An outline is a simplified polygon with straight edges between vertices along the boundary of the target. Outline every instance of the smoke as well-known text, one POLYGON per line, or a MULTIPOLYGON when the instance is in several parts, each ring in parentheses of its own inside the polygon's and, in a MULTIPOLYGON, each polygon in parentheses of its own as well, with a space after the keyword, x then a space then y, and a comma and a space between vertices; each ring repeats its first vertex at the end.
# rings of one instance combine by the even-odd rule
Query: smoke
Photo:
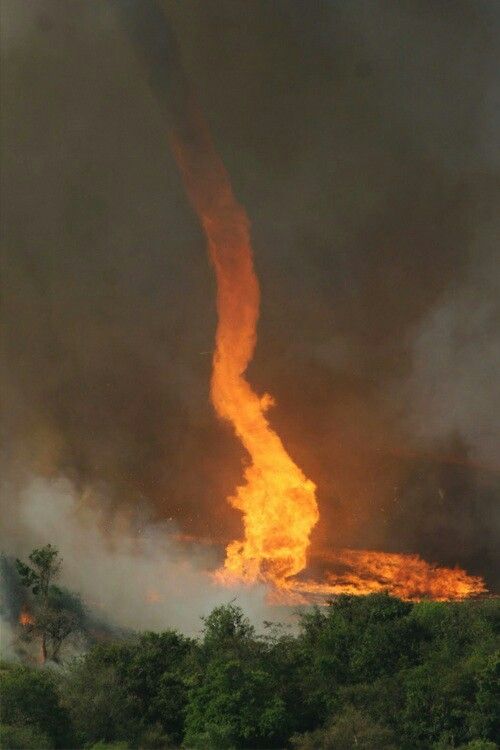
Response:
POLYGON ((273 610, 265 604, 265 587, 223 588, 214 583, 209 571, 218 563, 211 548, 198 546, 189 552, 178 538, 177 526, 173 523, 153 524, 146 518, 132 518, 122 511, 107 519, 102 518, 105 499, 97 496, 80 497, 67 479, 49 480, 34 478, 25 487, 19 497, 21 511, 18 522, 22 532, 22 540, 7 542, 7 551, 12 554, 28 555, 31 545, 44 545, 49 540, 57 547, 63 560, 61 583, 78 592, 91 612, 107 623, 133 629, 162 629, 176 627, 189 634, 196 634, 201 628, 200 616, 209 613, 214 606, 235 599, 259 622, 273 610))
MULTIPOLYGON (((321 515, 313 546, 373 547, 427 554, 436 562, 469 564, 498 586, 498 471, 500 413, 493 389, 499 368, 498 275, 495 252, 499 156, 496 106, 499 11, 492 3, 318 2, 307 6, 295 0, 158 2, 177 37, 188 76, 195 85, 238 196, 251 220, 262 302, 257 353, 248 375, 258 392, 271 391, 278 403, 269 416, 293 458, 317 484, 321 515)), ((109 600, 111 609, 130 625, 137 609, 147 627, 188 622, 203 611, 205 571, 212 559, 175 545, 168 526, 222 544, 241 535, 240 518, 224 501, 241 479, 243 456, 229 429, 213 417, 208 393, 215 318, 215 289, 201 234, 186 200, 167 144, 165 115, 151 71, 135 54, 140 39, 130 37, 115 4, 100 1, 4 0, 2 7, 2 268, 4 280, 1 389, 4 396, 1 516, 7 520, 5 548, 24 554, 36 543, 54 542, 62 548, 69 581, 91 599, 109 600), (142 584, 160 576, 171 558, 185 572, 187 608, 166 582, 161 594, 178 604, 125 605, 126 597, 138 603, 142 584), (136 553, 127 525, 149 528, 136 553), (80 526, 93 554, 76 553, 80 526), (130 593, 124 585, 119 570, 129 571, 130 593)), ((149 1, 135 5, 147 17, 149 1)))
POLYGON ((413 343, 413 369, 407 384, 409 403, 413 404, 412 416, 415 434, 423 440, 445 439, 453 430, 466 437, 475 458, 499 470, 500 440, 495 406, 497 377, 500 367, 500 319, 497 301, 500 297, 500 285, 494 257, 496 246, 495 227, 483 224, 484 236, 479 240, 476 256, 479 263, 472 268, 462 282, 451 287, 425 317, 417 330, 413 343), (489 257, 481 258, 480 253, 485 249, 490 251, 489 257))

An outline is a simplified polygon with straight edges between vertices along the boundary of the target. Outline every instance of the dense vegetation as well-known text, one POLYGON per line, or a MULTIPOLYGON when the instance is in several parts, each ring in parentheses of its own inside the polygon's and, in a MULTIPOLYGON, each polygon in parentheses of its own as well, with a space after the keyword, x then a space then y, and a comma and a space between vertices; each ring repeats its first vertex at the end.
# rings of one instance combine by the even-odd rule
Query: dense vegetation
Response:
POLYGON ((500 607, 497 600, 456 603, 408 603, 380 594, 363 597, 341 596, 326 607, 312 609, 299 615, 299 630, 293 635, 278 625, 268 625, 260 636, 235 603, 218 607, 204 620, 201 639, 191 639, 175 631, 140 634, 91 646, 86 653, 56 666, 35 669, 18 664, 1 665, 1 715, 0 746, 7 748, 193 748, 274 748, 360 750, 468 748, 472 750, 494 750, 500 734, 499 641, 500 607))

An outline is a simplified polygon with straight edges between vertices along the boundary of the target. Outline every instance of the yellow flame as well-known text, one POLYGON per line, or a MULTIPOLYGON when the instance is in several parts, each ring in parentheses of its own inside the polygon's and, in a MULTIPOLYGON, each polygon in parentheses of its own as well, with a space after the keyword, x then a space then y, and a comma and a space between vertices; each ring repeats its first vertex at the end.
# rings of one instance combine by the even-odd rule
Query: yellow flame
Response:
POLYGON ((438 568, 414 555, 346 550, 330 553, 330 560, 336 569, 340 565, 345 570, 328 573, 324 582, 300 581, 293 578, 305 568, 311 532, 319 518, 315 485, 292 460, 266 418, 265 412, 275 401, 267 394, 258 397, 244 376, 254 352, 260 299, 259 287, 254 268, 248 217, 234 196, 228 175, 216 151, 202 116, 191 100, 186 107, 186 129, 171 132, 172 147, 187 193, 202 226, 216 275, 218 320, 211 386, 211 397, 218 416, 230 422, 250 457, 250 462, 244 473, 245 482, 228 501, 243 514, 244 538, 228 544, 224 568, 217 574, 222 582, 267 580, 275 584, 277 595, 284 601, 307 601, 309 597, 352 593, 363 594, 384 590, 406 599, 416 599, 428 596, 437 599, 459 599, 486 591, 483 579, 469 575, 460 569, 438 568))
POLYGON ((211 397, 218 416, 232 424, 251 460, 244 473, 245 481, 228 501, 243 514, 244 538, 228 545, 223 577, 254 581, 260 578, 279 583, 304 569, 311 531, 319 517, 314 484, 292 460, 264 414, 274 400, 267 394, 260 396, 254 392, 245 377, 245 372, 254 352, 259 311, 259 286, 254 269, 248 217, 234 196, 227 173, 215 150, 209 134, 198 113, 192 109, 191 120, 196 126, 190 130, 189 141, 175 133, 172 138, 173 148, 189 197, 202 225, 208 244, 209 254, 216 272, 218 321, 211 387, 211 397))
POLYGON ((424 598, 431 598, 436 601, 457 600, 486 593, 486 585, 481 577, 469 575, 460 567, 450 568, 442 567, 426 562, 417 555, 376 551, 342 549, 323 555, 323 560, 333 566, 334 570, 327 573, 324 582, 320 583, 313 581, 290 582, 290 591, 293 598, 303 594, 303 602, 316 595, 326 597, 341 594, 369 594, 385 591, 402 599, 417 601, 424 598))

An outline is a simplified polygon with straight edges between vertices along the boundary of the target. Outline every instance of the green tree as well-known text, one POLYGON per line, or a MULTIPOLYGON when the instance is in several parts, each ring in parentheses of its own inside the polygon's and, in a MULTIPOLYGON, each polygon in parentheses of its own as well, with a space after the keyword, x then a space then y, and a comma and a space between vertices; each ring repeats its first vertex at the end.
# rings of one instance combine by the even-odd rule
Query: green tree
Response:
POLYGON ((185 745, 194 747, 219 749, 235 747, 242 748, 264 748, 280 746, 283 735, 287 735, 287 718, 285 706, 281 698, 274 693, 272 676, 262 668, 249 664, 244 660, 220 658, 210 661, 199 685, 192 690, 187 711, 185 745))
POLYGON ((43 670, 33 669, 22 666, 11 666, 0 671, 0 720, 4 726, 31 729, 33 734, 39 734, 41 738, 45 737, 57 748, 69 747, 72 743, 72 736, 71 727, 68 715, 60 701, 56 686, 56 676, 49 672, 43 670))
POLYGON ((225 654, 235 656, 248 655, 255 652, 258 647, 258 643, 255 636, 255 629, 240 607, 231 602, 214 608, 208 616, 203 618, 203 650, 208 657, 214 654, 220 655, 225 654))
POLYGON ((292 746, 298 750, 354 750, 398 750, 393 731, 389 728, 372 721, 365 715, 351 706, 347 706, 342 712, 327 724, 325 728, 301 735, 297 735, 292 738, 292 746))
POLYGON ((384 593, 365 596, 340 596, 331 602, 328 608, 315 608, 303 614, 300 621, 301 631, 299 639, 304 655, 305 668, 302 675, 308 690, 306 700, 311 701, 311 712, 315 714, 316 725, 324 723, 327 718, 339 710, 338 692, 341 687, 375 680, 398 671, 418 662, 423 629, 411 619, 412 604, 399 600, 384 593))
POLYGON ((489 602, 452 602, 454 603, 425 601, 414 605, 411 617, 423 629, 422 656, 426 661, 434 656, 450 662, 455 661, 479 651, 483 653, 494 649, 499 634, 497 619, 499 607, 491 607, 489 602))
POLYGON ((55 661, 59 660, 59 655, 62 644, 70 634, 82 627, 84 616, 84 610, 80 598, 65 590, 54 585, 54 580, 59 576, 62 563, 57 549, 48 543, 45 547, 34 549, 29 556, 31 566, 16 558, 16 565, 22 584, 32 592, 34 599, 33 620, 25 626, 25 632, 40 638, 41 644, 42 661, 45 662, 48 656, 55 661))
POLYGON ((129 693, 120 673, 120 663, 128 658, 129 652, 127 644, 103 644, 94 647, 83 657, 76 659, 67 666, 61 688, 62 700, 69 713, 79 741, 83 744, 90 745, 101 741, 106 743, 136 739, 140 733, 140 703, 129 693))
POLYGON ((272 676, 275 694, 281 698, 286 708, 287 719, 286 724, 287 729, 290 733, 303 732, 317 725, 316 717, 316 710, 312 696, 311 683, 307 681, 308 669, 308 656, 302 648, 300 640, 291 634, 282 626, 265 622, 266 632, 264 639, 266 647, 263 657, 266 668, 272 676))
POLYGON ((16 566, 22 582, 24 586, 31 589, 35 596, 40 596, 42 600, 47 599, 50 588, 55 578, 59 575, 62 563, 57 549, 48 543, 45 547, 35 549, 30 553, 29 559, 33 566, 30 566, 16 558, 16 566))
POLYGON ((10 750, 52 750, 55 746, 50 739, 36 728, 29 726, 14 726, 0 725, 0 747, 10 750))
POLYGON ((203 636, 200 654, 200 665, 190 692, 186 716, 185 742, 188 746, 209 748, 254 747, 262 748, 284 746, 292 726, 284 697, 280 692, 276 673, 269 658, 271 650, 269 640, 257 637, 254 629, 239 606, 231 603, 217 607, 204 619, 203 636))
POLYGON ((122 664, 120 671, 121 678, 128 691, 138 703, 143 720, 145 731, 153 727, 160 727, 161 731, 173 741, 181 743, 188 697, 188 689, 195 666, 194 657, 195 645, 193 641, 172 630, 161 633, 144 633, 129 649, 129 656, 126 664, 122 664))
POLYGON ((189 683, 195 664, 192 653, 195 646, 193 641, 173 631, 161 633, 146 633, 125 642, 96 645, 83 657, 68 665, 63 690, 64 699, 82 743, 124 741, 146 747, 166 746, 170 743, 180 744, 183 735, 189 683))
POLYGON ((489 655, 471 660, 473 671, 472 678, 474 682, 474 700, 469 705, 468 718, 467 722, 469 736, 483 740, 489 740, 500 739, 500 652, 497 651, 489 655))

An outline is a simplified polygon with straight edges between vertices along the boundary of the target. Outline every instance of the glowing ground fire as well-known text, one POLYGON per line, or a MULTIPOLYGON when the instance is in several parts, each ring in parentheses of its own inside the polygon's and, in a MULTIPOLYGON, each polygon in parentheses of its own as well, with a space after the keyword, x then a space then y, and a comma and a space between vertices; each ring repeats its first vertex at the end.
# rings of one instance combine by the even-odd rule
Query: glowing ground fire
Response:
POLYGON ((245 481, 228 501, 243 514, 244 538, 228 544, 224 568, 216 574, 221 582, 265 580, 275 585, 276 590, 300 599, 307 595, 334 595, 340 593, 368 593, 384 589, 408 599, 428 596, 439 599, 463 598, 486 590, 483 581, 458 569, 436 568, 416 556, 344 550, 331 554, 331 563, 344 568, 343 572, 329 574, 324 584, 293 579, 305 568, 311 532, 319 518, 315 485, 292 460, 266 417, 266 410, 274 403, 271 395, 256 395, 244 375, 255 350, 260 297, 258 281, 254 270, 249 218, 234 196, 228 175, 215 149, 204 119, 191 101, 187 113, 188 129, 176 128, 171 133, 172 148, 190 201, 200 221, 208 243, 209 254, 216 273, 218 322, 211 385, 211 398, 218 416, 230 422, 252 460, 244 472, 245 481))

